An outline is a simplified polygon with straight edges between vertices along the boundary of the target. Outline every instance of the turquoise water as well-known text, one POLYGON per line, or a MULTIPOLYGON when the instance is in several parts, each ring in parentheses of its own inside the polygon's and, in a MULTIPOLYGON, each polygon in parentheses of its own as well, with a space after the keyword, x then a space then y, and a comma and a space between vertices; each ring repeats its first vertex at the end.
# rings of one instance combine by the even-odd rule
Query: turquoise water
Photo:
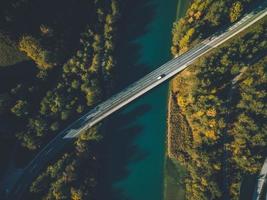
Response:
MULTIPOLYGON (((168 82, 156 88, 144 96, 138 99, 117 114, 111 117, 110 123, 107 127, 108 137, 106 137, 106 142, 108 146, 107 173, 102 175, 107 178, 105 185, 111 184, 111 188, 103 190, 102 199, 127 200, 162 200, 163 196, 163 171, 165 151, 166 123, 167 100, 168 82)), ((127 74, 132 73, 132 76, 142 75, 144 69, 147 72, 156 68, 170 59, 171 33, 172 24, 176 16, 177 0, 152 0, 148 1, 136 1, 135 7, 128 6, 138 11, 130 12, 124 18, 129 18, 129 24, 126 26, 130 31, 125 30, 124 37, 120 40, 130 40, 129 45, 120 44, 119 54, 123 57, 127 57, 120 61, 122 66, 130 63, 127 74), (136 27, 139 28, 140 32, 136 31, 136 27), (144 22, 140 24, 137 20, 144 22), (127 54, 130 54, 129 59, 127 54)))

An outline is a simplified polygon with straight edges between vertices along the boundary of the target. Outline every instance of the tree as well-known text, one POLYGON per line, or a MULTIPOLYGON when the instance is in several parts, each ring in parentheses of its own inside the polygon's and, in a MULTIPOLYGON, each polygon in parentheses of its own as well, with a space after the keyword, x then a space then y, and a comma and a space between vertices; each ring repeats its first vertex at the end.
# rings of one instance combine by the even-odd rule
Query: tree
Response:
POLYGON ((52 36, 53 34, 53 29, 47 25, 42 24, 40 27, 40 30, 43 35, 48 36, 52 36))
POLYGON ((230 15, 230 20, 231 22, 235 22, 241 15, 243 10, 243 6, 241 2, 239 1, 236 2, 235 1, 230 9, 230 12, 229 17, 230 15))
POLYGON ((71 200, 82 200, 83 198, 82 191, 74 188, 71 188, 71 200))
POLYGON ((94 105, 99 99, 100 93, 100 91, 98 89, 91 87, 87 89, 86 95, 87 105, 90 106, 94 105))
POLYGON ((224 1, 214 1, 208 9, 208 11, 206 17, 205 17, 209 22, 211 26, 216 26, 220 25, 220 24, 224 18, 224 15, 227 14, 227 6, 226 6, 224 1))
POLYGON ((99 54, 95 54, 93 57, 91 67, 90 65, 89 71, 92 73, 97 73, 100 67, 100 61, 101 63, 100 55, 99 54))
POLYGON ((41 118, 33 119, 30 118, 29 120, 28 127, 30 130, 38 136, 40 137, 43 136, 44 132, 47 130, 47 126, 46 122, 42 119, 41 118))
POLYGON ((48 186, 50 181, 48 175, 46 173, 42 173, 42 174, 37 177, 37 178, 32 184, 30 188, 30 191, 34 193, 38 193, 42 192, 46 190, 48 186))
POLYGON ((74 79, 71 83, 71 87, 74 89, 78 89, 80 85, 80 84, 79 80, 74 79))
POLYGON ((16 116, 20 117, 24 116, 28 114, 28 105, 27 101, 23 100, 17 100, 15 105, 11 108, 11 112, 15 114, 16 116))
POLYGON ((61 113, 61 120, 67 120, 70 116, 71 112, 68 110, 63 110, 61 113))
POLYGON ((106 72, 109 73, 110 73, 114 66, 113 56, 112 58, 112 56, 108 56, 107 60, 104 67, 105 67, 106 72))
POLYGON ((19 42, 19 48, 21 51, 26 53, 28 57, 29 57, 42 69, 47 69, 52 68, 53 64, 54 66, 52 59, 50 52, 49 52, 42 47, 39 41, 31 36, 27 35, 22 37, 19 42))
POLYGON ((180 49, 185 49, 185 51, 188 47, 189 43, 192 39, 193 36, 195 32, 195 30, 196 29, 192 28, 190 29, 189 29, 184 37, 180 40, 179 45, 180 49))
POLYGON ((39 143, 40 145, 40 140, 38 140, 30 131, 26 131, 24 132, 20 132, 16 134, 16 136, 21 142, 22 146, 23 146, 29 149, 30 150, 35 150, 40 146, 39 143))
POLYGON ((119 6, 117 1, 116 0, 112 0, 111 3, 112 16, 113 15, 115 18, 119 13, 119 6))
POLYGON ((59 128, 59 123, 58 122, 54 122, 50 125, 50 129, 53 131, 57 131, 59 128))
POLYGON ((77 113, 82 113, 84 110, 84 106, 82 105, 78 105, 77 109, 76 110, 77 113))

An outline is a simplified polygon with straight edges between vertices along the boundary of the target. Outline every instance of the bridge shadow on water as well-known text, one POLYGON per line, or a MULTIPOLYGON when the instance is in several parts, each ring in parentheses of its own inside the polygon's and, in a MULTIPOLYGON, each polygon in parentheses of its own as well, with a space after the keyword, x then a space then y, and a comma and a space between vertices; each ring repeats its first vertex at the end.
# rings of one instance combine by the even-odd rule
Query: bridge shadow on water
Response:
MULTIPOLYGON (((140 124, 136 123, 138 118, 148 112, 152 108, 147 104, 141 104, 130 111, 126 109, 114 114, 104 122, 103 131, 105 136, 100 145, 100 149, 102 157, 101 169, 99 171, 99 183, 96 192, 96 200, 131 200, 123 189, 118 187, 114 188, 113 185, 128 178, 129 173, 128 164, 146 159, 147 153, 140 149, 134 142, 138 136, 142 133, 143 128, 140 124)), ((117 62, 116 71, 117 76, 115 77, 117 85, 115 93, 149 72, 149 66, 144 63, 140 60, 141 56, 141 46, 136 41, 142 36, 148 32, 148 26, 152 21, 155 15, 155 5, 153 5, 151 0, 127 0, 122 2, 121 14, 121 18, 118 30, 118 38, 116 50, 116 58, 117 62)))
POLYGON ((123 190, 116 188, 116 189, 111 185, 128 177, 129 171, 126 166, 131 163, 137 162, 146 158, 147 154, 143 151, 139 149, 134 143, 135 138, 139 136, 143 129, 140 125, 136 124, 135 121, 139 116, 144 114, 149 111, 150 108, 149 105, 142 105, 135 108, 129 112, 116 114, 111 117, 105 124, 104 130, 105 136, 102 142, 101 146, 103 147, 102 152, 102 168, 100 172, 99 185, 96 199, 101 200, 107 199, 114 200, 124 200, 129 199, 123 190))

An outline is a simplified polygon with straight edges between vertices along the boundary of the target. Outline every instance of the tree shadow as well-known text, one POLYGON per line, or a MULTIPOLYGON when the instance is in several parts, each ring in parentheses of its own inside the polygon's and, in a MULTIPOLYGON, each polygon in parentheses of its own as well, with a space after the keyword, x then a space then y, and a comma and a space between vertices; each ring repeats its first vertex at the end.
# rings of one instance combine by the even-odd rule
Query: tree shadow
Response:
POLYGON ((99 178, 99 184, 97 188, 96 195, 96 199, 100 200, 104 199, 117 200, 124 200, 129 199, 122 189, 116 188, 114 187, 114 183, 124 179, 129 175, 129 171, 127 167, 130 163, 137 162, 146 158, 148 153, 138 148, 134 141, 142 132, 143 128, 141 126, 134 123, 136 119, 144 114, 150 110, 149 105, 142 105, 135 108, 131 111, 126 113, 119 113, 114 115, 105 123, 104 128, 105 135, 100 145, 102 158, 101 161, 101 175, 99 178))
POLYGON ((64 55, 60 54, 62 57, 60 60, 62 63, 74 53, 79 44, 80 34, 85 28, 87 24, 95 24, 97 16, 93 11, 95 7, 94 1, 82 0, 51 0, 21 1, 14 3, 14 1, 2 0, 0 3, 0 28, 2 32, 7 32, 10 37, 13 40, 17 41, 23 34, 27 34, 35 36, 38 38, 42 38, 41 43, 49 49, 64 51, 64 55), (43 34, 40 27, 48 27, 51 34, 47 35, 43 34))
POLYGON ((257 179, 257 176, 255 175, 246 175, 241 184, 240 191, 240 195, 239 199, 242 200, 248 200, 252 199, 252 198, 254 191, 257 179))
MULTIPOLYGON (((147 152, 139 148, 134 142, 142 132, 144 128, 135 122, 141 116, 148 112, 151 108, 148 104, 143 104, 136 107, 132 111, 121 112, 114 114, 105 122, 103 127, 104 137, 100 145, 100 154, 102 155, 100 172, 99 177, 99 182, 96 191, 95 199, 100 200, 110 199, 111 200, 130 200, 124 190, 113 185, 123 180, 129 175, 128 164, 147 158, 147 152)), ((118 23, 117 45, 115 51, 115 56, 117 63, 115 70, 115 79, 117 84, 115 92, 119 91, 149 72, 149 66, 140 62, 141 53, 141 46, 136 43, 137 39, 148 31, 148 26, 152 21, 155 15, 155 7, 150 0, 128 0, 122 2, 121 9, 121 17, 119 25, 118 23)))
POLYGON ((151 0, 126 0, 128 1, 123 1, 121 9, 122 10, 120 23, 118 25, 117 46, 115 50, 115 56, 117 63, 115 69, 115 79, 117 84, 115 89, 118 91, 133 82, 137 80, 149 72, 149 67, 145 64, 140 64, 139 60, 141 56, 141 46, 135 42, 139 37, 147 33, 149 24, 153 19, 155 15, 155 5, 151 4, 151 0))
POLYGON ((4 92, 8 92, 11 88, 14 88, 17 84, 22 83, 29 83, 27 84, 33 83, 34 80, 28 77, 34 77, 36 74, 38 70, 34 63, 30 61, 24 61, 19 63, 18 63, 8 67, 0 68, 0 93, 4 92))
MULTIPOLYGON (((31 112, 38 112, 39 108, 39 104, 38 104, 49 88, 53 87, 58 78, 59 72, 59 68, 48 72, 50 77, 45 80, 42 80, 37 77, 39 70, 34 62, 30 61, 23 61, 7 67, 0 68, 0 94, 7 94, 10 98, 6 106, 8 110, 15 104, 15 100, 21 99, 26 100, 31 104, 31 112)), ((9 112, 7 112, 0 116, 1 120, 0 125, 0 136, 2 132, 13 133, 20 129, 20 128, 25 126, 25 120, 17 118, 9 112), (5 122, 6 124, 1 125, 5 122), (16 124, 16 126, 13 125, 16 124)))

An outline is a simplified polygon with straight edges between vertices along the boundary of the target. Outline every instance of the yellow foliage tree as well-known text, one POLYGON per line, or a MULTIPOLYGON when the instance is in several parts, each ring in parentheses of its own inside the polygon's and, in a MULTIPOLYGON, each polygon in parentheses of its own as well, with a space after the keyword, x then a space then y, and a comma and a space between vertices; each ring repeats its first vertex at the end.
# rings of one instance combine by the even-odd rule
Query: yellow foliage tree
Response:
POLYGON ((198 19, 196 20, 200 19, 202 13, 199 11, 194 14, 195 19, 198 19))
POLYGON ((246 85, 244 86, 251 86, 254 80, 253 81, 253 77, 249 77, 247 78, 242 82, 246 85))
POLYGON ((243 10, 243 6, 241 2, 238 1, 234 3, 233 4, 230 10, 230 20, 231 22, 235 22, 241 15, 243 10))
POLYGON ((217 163, 218 164, 213 164, 213 168, 218 171, 221 170, 221 165, 217 163))
POLYGON ((185 108, 187 105, 187 103, 184 97, 180 95, 178 95, 177 101, 179 106, 183 108, 185 108))
POLYGON ((184 36, 180 41, 179 43, 180 49, 184 49, 187 48, 190 41, 192 37, 195 32, 195 29, 194 28, 190 28, 184 36))
POLYGON ((207 110, 207 116, 214 117, 215 117, 217 113, 215 108, 211 108, 207 110))
POLYGON ((77 190, 73 188, 71 188, 71 200, 81 200, 82 199, 82 195, 81 191, 77 190))
POLYGON ((211 130, 209 130, 205 132, 205 136, 210 139, 214 140, 218 139, 217 138, 215 131, 211 130))
POLYGON ((31 58, 41 69, 47 69, 52 67, 53 65, 53 63, 48 60, 50 60, 49 56, 49 52, 42 48, 38 40, 34 38, 31 36, 23 36, 19 42, 19 47, 20 51, 25 52, 27 56, 31 58))
POLYGON ((203 186, 207 186, 208 184, 206 179, 202 177, 201 178, 201 183, 203 186))
POLYGON ((199 131, 193 130, 192 132, 193 140, 196 145, 200 145, 202 142, 202 137, 200 135, 199 131))
POLYGON ((216 122, 215 119, 212 119, 208 121, 208 125, 212 128, 214 128, 216 126, 216 122))
POLYGON ((202 117, 204 114, 204 112, 200 110, 201 111, 197 111, 195 115, 198 117, 202 117))

